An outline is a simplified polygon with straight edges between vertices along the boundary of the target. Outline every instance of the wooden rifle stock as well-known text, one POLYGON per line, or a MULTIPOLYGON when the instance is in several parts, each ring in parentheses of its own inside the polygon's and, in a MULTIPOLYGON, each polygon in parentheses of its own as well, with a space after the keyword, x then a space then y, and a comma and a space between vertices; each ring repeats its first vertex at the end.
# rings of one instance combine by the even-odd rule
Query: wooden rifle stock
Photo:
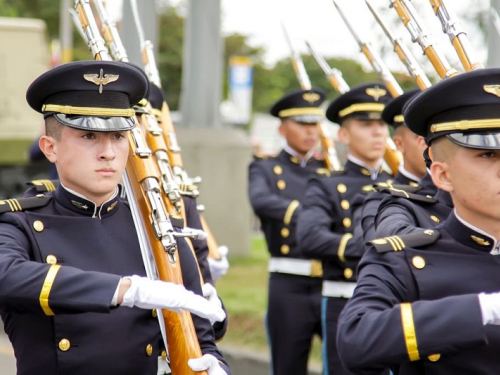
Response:
POLYGON ((436 15, 439 19, 442 25, 442 29, 444 33, 448 34, 451 42, 465 70, 467 71, 484 68, 483 64, 476 59, 468 41, 466 32, 454 18, 454 16, 445 5, 443 0, 430 0, 430 3, 436 15))
MULTIPOLYGON (((156 164, 152 159, 152 154, 139 127, 137 127, 128 133, 130 151, 124 176, 126 194, 133 207, 137 208, 139 218, 133 213, 134 222, 138 230, 145 267, 149 277, 179 284, 183 284, 181 269, 176 241, 172 225, 165 204, 168 200, 164 196, 160 187, 160 173, 156 164), (148 264, 150 254, 154 259, 154 265, 148 264), (140 240, 146 236, 146 247, 140 240)), ((160 326, 165 328, 166 338, 166 345, 168 349, 171 370, 174 375, 194 375, 195 373, 187 364, 188 360, 192 358, 199 358, 202 354, 192 319, 190 313, 185 311, 179 313, 168 310, 162 310, 162 319, 160 326)), ((88 0, 75 0, 75 6, 82 33, 96 60, 112 60, 97 27, 93 13, 88 0)), ((206 375, 206 371, 196 373, 206 375)))

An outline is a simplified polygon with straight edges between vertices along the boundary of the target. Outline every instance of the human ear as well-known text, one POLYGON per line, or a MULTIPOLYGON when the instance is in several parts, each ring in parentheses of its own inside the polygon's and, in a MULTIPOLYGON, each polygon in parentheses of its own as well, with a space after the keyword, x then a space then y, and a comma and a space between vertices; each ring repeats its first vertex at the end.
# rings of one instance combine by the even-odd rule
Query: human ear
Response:
POLYGON ((53 137, 45 135, 42 135, 39 140, 39 147, 46 157, 51 163, 55 163, 57 160, 57 142, 53 137))
POLYGON ((338 137, 341 142, 347 145, 349 145, 350 140, 349 133, 348 129, 344 126, 340 126, 340 127, 338 130, 338 137))
POLYGON ((437 188, 449 192, 453 191, 453 187, 450 180, 449 175, 449 167, 446 162, 438 161, 433 161, 430 167, 432 179, 437 188))

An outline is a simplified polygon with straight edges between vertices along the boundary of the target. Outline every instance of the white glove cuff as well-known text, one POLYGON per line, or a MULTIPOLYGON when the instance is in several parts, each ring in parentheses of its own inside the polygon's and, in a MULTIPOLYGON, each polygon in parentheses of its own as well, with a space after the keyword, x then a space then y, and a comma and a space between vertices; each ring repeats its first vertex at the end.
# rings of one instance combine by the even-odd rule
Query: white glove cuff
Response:
POLYGON ((130 279, 131 283, 130 287, 129 288, 125 293, 123 297, 123 300, 121 304, 122 306, 133 307, 134 307, 135 303, 136 295, 137 295, 139 280, 142 277, 135 275, 132 276, 128 276, 124 278, 130 279))
POLYGON ((478 297, 481 309, 482 315, 483 325, 489 324, 500 325, 500 293, 491 293, 490 294, 482 293, 478 294, 478 297))

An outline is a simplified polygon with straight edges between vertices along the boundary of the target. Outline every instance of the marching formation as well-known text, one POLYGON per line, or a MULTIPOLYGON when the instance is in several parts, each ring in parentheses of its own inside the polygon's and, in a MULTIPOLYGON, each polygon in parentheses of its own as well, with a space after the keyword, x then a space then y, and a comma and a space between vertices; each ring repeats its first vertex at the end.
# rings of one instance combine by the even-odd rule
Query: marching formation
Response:
MULTIPOLYGON (((337 95, 330 103, 326 91, 313 87, 303 63, 286 34, 299 87, 274 102, 269 113, 277 119, 284 146, 275 156, 254 155, 248 171, 248 198, 267 243, 269 276, 265 325, 270 351, 272 375, 306 375, 314 336, 322 338, 323 375, 350 374, 498 374, 500 367, 500 287, 500 83, 500 68, 484 68, 474 55, 466 34, 443 1, 429 1, 459 57, 464 73, 457 72, 446 60, 408 0, 388 1, 441 79, 432 84, 404 42, 390 31, 371 0, 365 1, 417 86, 405 92, 369 42, 356 33, 338 0, 332 2, 380 80, 350 87, 338 69, 332 68, 308 41, 307 45, 337 95), (338 125, 337 139, 345 148, 337 148, 326 122, 338 125)), ((43 116, 45 132, 29 152, 45 156, 55 167, 49 180, 34 180, 22 198, 0 200, 0 313, 16 358, 17 374, 116 374, 231 375, 231 368, 216 344, 230 328, 225 307, 214 284, 228 271, 227 247, 219 246, 197 204, 199 178, 191 178, 184 167, 168 105, 165 100, 151 42, 145 39, 135 0, 130 2, 141 45, 142 67, 132 64, 102 0, 76 0, 72 16, 91 53, 91 59, 59 65, 36 78, 26 91, 28 105, 43 116)))

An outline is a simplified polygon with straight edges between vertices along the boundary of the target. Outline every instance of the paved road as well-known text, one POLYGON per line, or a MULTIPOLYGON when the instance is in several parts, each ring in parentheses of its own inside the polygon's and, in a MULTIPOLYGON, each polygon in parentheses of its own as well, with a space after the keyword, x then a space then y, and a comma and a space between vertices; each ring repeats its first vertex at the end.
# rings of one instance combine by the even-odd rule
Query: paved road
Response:
POLYGON ((10 342, 6 336, 3 332, 3 328, 0 321, 0 331, 1 329, 0 338, 0 375, 15 375, 16 371, 15 360, 12 348, 10 342))

